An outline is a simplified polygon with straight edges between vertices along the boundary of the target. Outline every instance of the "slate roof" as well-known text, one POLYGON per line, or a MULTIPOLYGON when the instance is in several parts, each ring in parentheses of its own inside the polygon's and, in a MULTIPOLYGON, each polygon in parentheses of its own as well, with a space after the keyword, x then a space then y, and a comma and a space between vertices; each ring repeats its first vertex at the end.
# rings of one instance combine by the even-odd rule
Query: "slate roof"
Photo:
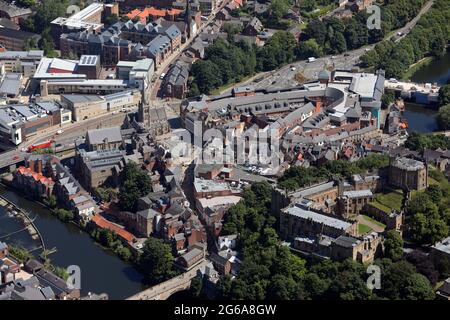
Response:
POLYGON ((92 130, 88 130, 87 134, 87 138, 90 144, 99 144, 103 143, 106 138, 108 139, 108 142, 118 142, 122 141, 122 137, 120 129, 120 127, 111 127, 109 128, 105 128, 92 130))

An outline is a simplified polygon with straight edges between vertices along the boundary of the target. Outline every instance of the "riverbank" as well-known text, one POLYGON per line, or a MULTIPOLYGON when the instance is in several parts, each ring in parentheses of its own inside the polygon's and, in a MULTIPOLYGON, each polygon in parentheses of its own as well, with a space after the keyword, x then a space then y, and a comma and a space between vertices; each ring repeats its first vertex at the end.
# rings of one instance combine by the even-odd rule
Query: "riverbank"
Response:
POLYGON ((410 81, 411 79, 414 75, 416 73, 423 68, 431 64, 435 59, 435 57, 433 57, 429 56, 431 57, 426 57, 411 65, 407 71, 404 74, 401 79, 401 80, 406 81, 410 81))
MULTIPOLYGON (((81 272, 82 295, 86 295, 89 292, 106 292, 111 299, 122 299, 141 291, 147 287, 143 283, 143 275, 131 264, 123 261, 118 256, 94 241, 92 237, 87 232, 82 230, 75 223, 64 223, 52 214, 48 208, 24 197, 10 189, 0 186, 0 193, 19 207, 36 215, 35 223, 41 232, 47 247, 52 248, 57 247, 57 251, 51 254, 52 264, 63 267, 71 265, 79 265, 81 272)), ((16 223, 9 223, 10 218, 2 215, 2 232, 6 232, 5 228, 10 225, 12 229, 16 228, 16 223)), ((33 247, 26 235, 21 235, 16 242, 28 248, 33 247)))

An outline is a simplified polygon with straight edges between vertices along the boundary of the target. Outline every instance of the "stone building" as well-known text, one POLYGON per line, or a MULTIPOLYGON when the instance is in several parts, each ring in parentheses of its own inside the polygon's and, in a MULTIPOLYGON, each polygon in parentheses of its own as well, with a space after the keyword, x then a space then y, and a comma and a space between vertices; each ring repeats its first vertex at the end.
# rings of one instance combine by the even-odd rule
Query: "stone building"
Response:
POLYGON ((334 211, 335 201, 339 195, 339 184, 334 181, 326 181, 304 188, 290 192, 286 192, 279 189, 274 189, 272 196, 272 200, 271 204, 273 213, 278 214, 281 209, 287 207, 289 204, 299 202, 303 199, 306 199, 312 202, 312 208, 315 209, 330 213, 334 211))
POLYGON ((161 214, 160 213, 150 208, 150 209, 141 210, 136 213, 136 231, 141 235, 145 237, 149 237, 154 231, 154 227, 156 219, 156 217, 161 214))
POLYGON ((83 149, 79 149, 79 174, 80 180, 84 187, 89 190, 92 190, 100 186, 106 185, 112 187, 117 187, 119 184, 119 177, 124 165, 124 152, 118 149, 108 150, 101 150, 87 151, 83 149))
POLYGON ((296 237, 300 236, 313 238, 320 234, 335 238, 336 238, 342 235, 357 236, 357 221, 346 221, 312 211, 301 204, 297 204, 282 211, 280 215, 280 232, 282 237, 287 240, 292 240, 296 237))
POLYGON ((427 165, 422 162, 416 160, 403 157, 399 157, 390 159, 389 174, 389 184, 397 188, 408 190, 422 190, 428 187, 428 169, 427 165))
POLYGON ((119 127, 111 127, 109 128, 104 128, 100 129, 88 130, 86 137, 86 144, 89 151, 118 149, 123 145, 122 135, 119 127))
POLYGON ((371 190, 367 189, 366 190, 344 191, 342 196, 338 198, 338 213, 343 217, 348 219, 352 216, 358 215, 362 210, 365 206, 373 200, 374 196, 371 190))
POLYGON ((343 260, 349 258, 353 260, 364 264, 373 262, 374 260, 381 251, 381 247, 382 237, 375 232, 370 233, 372 234, 366 236, 362 238, 358 238, 343 236, 341 236, 334 240, 331 245, 331 258, 334 260, 343 260))
POLYGON ((147 131, 153 137, 165 134, 170 132, 170 127, 165 109, 165 107, 155 107, 147 104, 145 100, 139 104, 137 122, 131 122, 130 126, 137 127, 141 127, 138 129, 147 131))

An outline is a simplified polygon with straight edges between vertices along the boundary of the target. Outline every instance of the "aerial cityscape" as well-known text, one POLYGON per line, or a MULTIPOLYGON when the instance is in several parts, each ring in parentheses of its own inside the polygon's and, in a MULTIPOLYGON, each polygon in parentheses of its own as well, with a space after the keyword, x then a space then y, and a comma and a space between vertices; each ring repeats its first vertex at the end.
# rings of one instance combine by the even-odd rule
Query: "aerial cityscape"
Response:
POLYGON ((186 301, 329 300, 450 300, 450 0, 10 0, 0 0, 0 300, 183 300, 173 315, 199 315, 216 314, 275 315, 277 305, 253 305, 230 309, 191 309, 186 301))

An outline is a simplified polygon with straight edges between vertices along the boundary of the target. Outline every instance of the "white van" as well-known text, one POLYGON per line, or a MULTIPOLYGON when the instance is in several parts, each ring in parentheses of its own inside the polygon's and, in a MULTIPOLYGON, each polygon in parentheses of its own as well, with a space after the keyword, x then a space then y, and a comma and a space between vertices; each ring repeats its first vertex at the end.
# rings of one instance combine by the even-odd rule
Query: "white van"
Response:
POLYGON ((314 57, 309 57, 308 60, 309 63, 316 61, 316 58, 314 57))

